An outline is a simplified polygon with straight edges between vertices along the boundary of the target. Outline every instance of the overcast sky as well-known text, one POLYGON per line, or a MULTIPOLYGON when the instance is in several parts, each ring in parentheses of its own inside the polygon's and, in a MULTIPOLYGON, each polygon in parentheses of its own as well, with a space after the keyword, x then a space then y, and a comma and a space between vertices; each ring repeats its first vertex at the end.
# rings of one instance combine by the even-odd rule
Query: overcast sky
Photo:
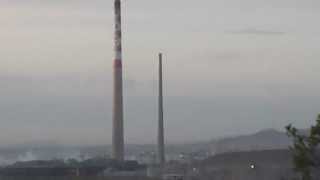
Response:
MULTIPOLYGON (((123 21, 125 120, 125 135, 127 143, 152 143, 156 142, 157 108, 157 76, 157 52, 164 52, 165 107, 166 138, 169 143, 203 140, 225 136, 251 133, 267 128, 283 129, 287 124, 292 123, 302 128, 310 126, 319 111, 320 103, 319 93, 320 89, 320 53, 319 49, 320 35, 320 0, 157 0, 123 0, 123 21)), ((0 144, 4 145, 38 141, 53 141, 66 144, 104 144, 111 143, 111 115, 113 36, 113 1, 107 0, 0 0, 0 123, 0 144)))

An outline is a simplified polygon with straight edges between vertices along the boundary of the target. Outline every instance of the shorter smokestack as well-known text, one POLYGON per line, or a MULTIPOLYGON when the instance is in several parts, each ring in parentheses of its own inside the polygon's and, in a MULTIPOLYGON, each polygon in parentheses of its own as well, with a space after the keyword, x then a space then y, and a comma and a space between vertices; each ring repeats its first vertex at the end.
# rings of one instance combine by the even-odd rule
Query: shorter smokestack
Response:
POLYGON ((157 155, 158 159, 158 163, 162 166, 164 165, 165 161, 165 151, 164 134, 164 130, 163 111, 163 79, 162 74, 163 76, 162 67, 162 55, 163 54, 159 53, 159 85, 158 108, 159 108, 158 111, 158 151, 157 155))

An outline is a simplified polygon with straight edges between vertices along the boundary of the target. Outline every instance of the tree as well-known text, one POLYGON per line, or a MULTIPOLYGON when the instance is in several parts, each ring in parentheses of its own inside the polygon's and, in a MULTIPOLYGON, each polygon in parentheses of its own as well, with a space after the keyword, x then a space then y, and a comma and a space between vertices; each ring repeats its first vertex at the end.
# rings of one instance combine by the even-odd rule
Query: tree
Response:
POLYGON ((312 169, 320 166, 320 163, 319 158, 317 152, 318 147, 320 143, 320 115, 318 115, 318 117, 316 121, 316 125, 312 126, 311 127, 310 132, 306 134, 299 132, 297 128, 296 128, 291 125, 286 126, 287 133, 293 140, 293 146, 291 147, 290 148, 293 154, 293 159, 296 171, 301 174, 302 178, 302 180, 311 180, 312 177, 311 174, 312 169))

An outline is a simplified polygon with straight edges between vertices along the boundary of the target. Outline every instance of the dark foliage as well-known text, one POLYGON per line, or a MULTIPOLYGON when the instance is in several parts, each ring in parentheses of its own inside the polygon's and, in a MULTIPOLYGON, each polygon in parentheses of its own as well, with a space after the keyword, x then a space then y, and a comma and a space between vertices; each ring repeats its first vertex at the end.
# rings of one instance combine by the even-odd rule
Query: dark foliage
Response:
POLYGON ((291 147, 290 148, 293 154, 293 159, 295 167, 297 172, 301 173, 302 177, 303 180, 310 180, 312 179, 311 174, 312 170, 320 167, 319 155, 317 152, 320 142, 320 115, 318 115, 318 117, 316 121, 316 125, 312 126, 309 133, 305 135, 299 132, 298 129, 290 125, 286 127, 288 135, 293 138, 293 146, 291 147))

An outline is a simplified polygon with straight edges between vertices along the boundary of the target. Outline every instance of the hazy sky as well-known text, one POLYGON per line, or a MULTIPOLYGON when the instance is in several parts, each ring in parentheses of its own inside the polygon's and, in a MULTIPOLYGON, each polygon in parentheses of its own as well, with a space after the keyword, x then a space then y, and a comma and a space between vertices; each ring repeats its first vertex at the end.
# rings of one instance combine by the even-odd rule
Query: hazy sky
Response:
MULTIPOLYGON (((319 111, 320 103, 319 93, 320 89, 320 53, 319 49, 320 35, 320 0, 156 0, 123 0, 123 32, 125 87, 125 135, 127 143, 152 143, 156 141, 157 109, 156 57, 159 51, 164 52, 165 84, 165 111, 166 135, 168 142, 186 142, 198 140, 206 140, 227 135, 250 133, 266 128, 282 129, 286 124, 293 123, 302 128, 310 126, 319 111)), ((0 0, 0 119, 0 145, 39 141, 53 141, 72 144, 103 144, 111 142, 111 115, 113 36, 113 0, 0 0)))

